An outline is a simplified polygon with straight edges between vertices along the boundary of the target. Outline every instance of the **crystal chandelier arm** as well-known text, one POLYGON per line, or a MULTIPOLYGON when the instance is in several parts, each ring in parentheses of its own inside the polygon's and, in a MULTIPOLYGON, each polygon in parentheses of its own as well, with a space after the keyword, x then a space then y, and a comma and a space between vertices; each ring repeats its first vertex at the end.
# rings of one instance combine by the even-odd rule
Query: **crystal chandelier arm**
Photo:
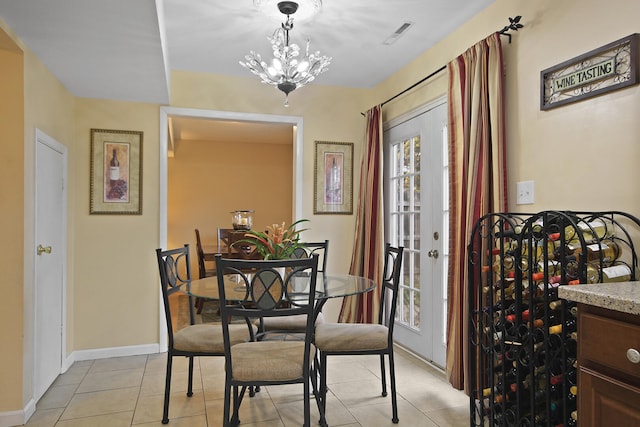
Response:
MULTIPOLYGON (((282 1, 278 3, 279 10, 286 16, 286 20, 276 29, 271 37, 267 37, 272 46, 273 58, 270 65, 263 61, 259 54, 252 51, 245 57, 246 61, 240 61, 241 65, 259 77, 263 83, 276 86, 287 95, 295 89, 311 82, 320 74, 326 71, 332 57, 322 56, 317 50, 314 54, 310 54, 310 39, 307 40, 304 56, 300 57, 300 47, 294 43, 290 43, 290 32, 293 27, 293 20, 292 16, 298 8, 298 3, 289 1, 282 1)), ((285 101, 285 106, 289 104, 285 101)))

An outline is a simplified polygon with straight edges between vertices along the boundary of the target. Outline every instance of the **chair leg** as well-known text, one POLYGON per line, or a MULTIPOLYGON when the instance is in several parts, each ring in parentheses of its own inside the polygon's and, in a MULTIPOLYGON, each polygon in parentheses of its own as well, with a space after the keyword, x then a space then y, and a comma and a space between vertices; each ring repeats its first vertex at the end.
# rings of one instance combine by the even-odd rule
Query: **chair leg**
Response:
POLYGON ((234 393, 233 400, 233 411, 231 419, 231 426, 236 426, 240 425, 239 412, 242 401, 247 388, 247 386, 242 386, 239 393, 238 386, 234 386, 233 389, 234 393))
POLYGON ((190 397, 193 395, 192 387, 193 383, 193 373, 194 357, 192 356, 188 356, 189 359, 188 384, 187 396, 190 397))
POLYGON ((168 415, 170 395, 170 390, 172 367, 172 357, 170 353, 167 353, 167 361, 166 376, 165 385, 164 406, 163 411, 162 424, 167 424, 169 421, 168 415))
POLYGON ((381 354, 380 357, 381 370, 382 388, 382 396, 385 397, 387 396, 386 378, 384 354, 381 354))
POLYGON ((306 380, 303 385, 304 407, 304 420, 303 427, 310 427, 310 380, 309 375, 306 375, 306 380))
POLYGON ((399 422, 398 413, 397 403, 396 384, 395 372, 394 357, 393 349, 391 348, 389 352, 389 362, 390 380, 392 404, 392 421, 395 425, 399 422))
POLYGON ((311 389, 310 393, 313 393, 313 398, 315 399, 318 410, 320 416, 319 423, 324 427, 326 427, 326 422, 323 426, 324 413, 321 401, 320 382, 320 368, 319 355, 317 351, 316 353, 311 367, 310 374, 311 389))
POLYGON ((201 314, 204 304, 204 299, 202 298, 196 298, 195 304, 196 310, 196 314, 201 314))
POLYGON ((320 361, 319 365, 320 377, 320 385, 319 389, 320 401, 318 404, 321 408, 320 411, 320 418, 319 422, 321 426, 327 426, 326 417, 326 406, 327 388, 327 384, 326 375, 327 371, 326 367, 327 363, 327 354, 323 352, 320 352, 320 361))
POLYGON ((228 383, 227 379, 225 379, 224 403, 223 414, 223 427, 230 427, 230 417, 231 395, 231 387, 228 383))

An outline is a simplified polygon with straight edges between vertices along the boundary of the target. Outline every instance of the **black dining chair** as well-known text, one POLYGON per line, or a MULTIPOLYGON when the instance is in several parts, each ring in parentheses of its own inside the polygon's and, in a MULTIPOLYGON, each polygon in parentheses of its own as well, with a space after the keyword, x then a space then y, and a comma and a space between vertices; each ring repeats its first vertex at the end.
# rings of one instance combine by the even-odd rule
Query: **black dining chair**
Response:
MULTIPOLYGON (((283 337, 287 338, 305 332, 306 320, 303 316, 291 316, 287 317, 273 317, 260 319, 256 322, 256 326, 258 326, 259 336, 264 338, 267 335, 283 337)), ((292 254, 292 258, 302 259, 311 257, 315 254, 319 256, 318 271, 323 274, 326 270, 329 240, 321 242, 310 242, 302 243, 300 247, 296 248, 292 254)), ((321 323, 325 320, 321 312, 317 314, 316 325, 321 323)))
MULTIPOLYGON (((327 356, 356 355, 380 355, 382 390, 382 396, 386 396, 387 392, 384 355, 388 355, 392 406, 392 423, 399 423, 397 407, 396 385, 393 346, 393 333, 403 254, 403 247, 392 247, 386 243, 384 252, 385 258, 381 287, 380 308, 377 323, 372 324, 330 323, 326 322, 316 326, 316 345, 320 355, 321 382, 320 387, 322 409, 321 414, 325 413, 327 388, 326 381, 327 356)), ((325 419, 321 419, 321 424, 326 425, 325 419)))
POLYGON ((304 426, 310 426, 310 386, 320 409, 317 378, 313 362, 316 354, 313 321, 318 255, 303 259, 265 260, 226 259, 217 254, 216 260, 225 352, 225 382, 223 426, 239 425, 239 410, 247 388, 288 384, 301 384, 304 398, 304 426), (231 318, 255 319, 270 317, 283 317, 302 315, 306 318, 304 340, 276 341, 260 340, 236 344, 230 339, 231 318), (232 275, 240 291, 245 295, 243 301, 227 300, 225 294, 225 275, 232 275))
MULTIPOLYGON (((193 393, 193 371, 194 357, 207 356, 224 356, 225 349, 221 324, 195 324, 195 312, 193 298, 182 291, 191 280, 189 245, 185 244, 182 248, 166 250, 156 249, 168 336, 167 360, 163 414, 161 423, 166 424, 170 421, 168 416, 173 358, 179 356, 189 358, 187 396, 191 397, 193 393), (189 320, 186 326, 179 325, 172 316, 173 308, 177 312, 183 312, 185 307, 180 307, 185 301, 188 305, 189 320)), ((257 329, 248 323, 228 325, 227 338, 230 343, 234 344, 248 341, 254 337, 257 329)))

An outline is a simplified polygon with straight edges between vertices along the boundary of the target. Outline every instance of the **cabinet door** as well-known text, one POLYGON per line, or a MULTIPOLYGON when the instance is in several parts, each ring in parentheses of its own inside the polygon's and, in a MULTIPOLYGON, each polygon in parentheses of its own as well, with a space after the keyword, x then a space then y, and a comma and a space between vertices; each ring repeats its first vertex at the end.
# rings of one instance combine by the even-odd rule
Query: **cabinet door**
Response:
POLYGON ((623 426, 640 426, 640 388, 635 387, 587 368, 581 367, 579 373, 579 384, 578 403, 580 414, 578 422, 580 427, 623 426))

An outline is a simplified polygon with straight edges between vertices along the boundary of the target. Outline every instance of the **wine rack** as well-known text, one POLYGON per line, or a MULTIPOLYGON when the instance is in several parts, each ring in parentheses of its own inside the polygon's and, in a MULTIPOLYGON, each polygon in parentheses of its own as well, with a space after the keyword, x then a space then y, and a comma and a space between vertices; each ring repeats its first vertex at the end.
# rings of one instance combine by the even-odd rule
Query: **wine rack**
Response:
POLYGON ((467 289, 469 322, 469 364, 470 426, 522 426, 533 427, 578 426, 576 403, 578 393, 576 369, 578 332, 575 303, 558 299, 558 287, 591 283, 637 280, 638 262, 634 241, 640 239, 640 220, 623 212, 597 212, 546 211, 532 214, 510 213, 495 213, 484 216, 475 225, 469 240, 467 289))

